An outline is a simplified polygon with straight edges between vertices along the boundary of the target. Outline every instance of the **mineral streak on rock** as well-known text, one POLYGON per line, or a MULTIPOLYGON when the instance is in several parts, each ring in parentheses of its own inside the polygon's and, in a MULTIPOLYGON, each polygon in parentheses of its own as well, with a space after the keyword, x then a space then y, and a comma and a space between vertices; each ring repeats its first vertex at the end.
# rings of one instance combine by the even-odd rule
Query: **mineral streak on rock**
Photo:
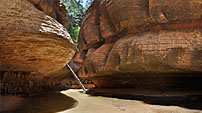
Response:
POLYGON ((68 82, 69 78, 67 78, 48 74, 50 73, 62 70, 66 63, 70 61, 75 52, 76 48, 72 41, 70 36, 64 27, 64 26, 57 22, 56 20, 35 8, 31 3, 26 0, 0 0, 0 42, 0 60, 1 82, 1 91, 5 90, 9 90, 13 93, 22 92, 26 92, 30 91, 35 92, 42 90, 38 87, 47 87, 52 88, 57 87, 58 84, 61 85, 63 81, 68 82), (59 79, 63 78, 63 80, 59 79))
MULTIPOLYGON (((79 47, 80 51, 78 55, 83 55, 80 59, 82 65, 79 74, 82 77, 90 78, 99 87, 133 87, 148 84, 152 85, 152 83, 161 86, 177 86, 183 81, 182 85, 185 81, 182 79, 175 79, 175 77, 198 77, 201 81, 202 65, 202 4, 201 0, 126 0, 95 0, 87 12, 82 26, 80 31, 78 48, 79 47), (159 84, 158 80, 162 80, 159 84), (155 78, 160 77, 161 79, 155 78)), ((198 83, 198 87, 202 88, 198 83)))

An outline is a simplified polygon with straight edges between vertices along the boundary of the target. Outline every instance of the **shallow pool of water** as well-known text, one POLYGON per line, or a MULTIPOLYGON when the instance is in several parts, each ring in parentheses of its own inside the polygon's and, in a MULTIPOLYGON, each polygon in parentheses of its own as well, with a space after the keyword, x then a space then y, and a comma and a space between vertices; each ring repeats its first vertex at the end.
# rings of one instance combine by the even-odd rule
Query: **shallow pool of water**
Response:
POLYGON ((62 111, 73 108, 74 107, 79 103, 74 99, 63 94, 59 93, 48 93, 40 96, 25 98, 23 98, 15 96, 0 96, 0 112, 3 113, 53 113, 62 111))

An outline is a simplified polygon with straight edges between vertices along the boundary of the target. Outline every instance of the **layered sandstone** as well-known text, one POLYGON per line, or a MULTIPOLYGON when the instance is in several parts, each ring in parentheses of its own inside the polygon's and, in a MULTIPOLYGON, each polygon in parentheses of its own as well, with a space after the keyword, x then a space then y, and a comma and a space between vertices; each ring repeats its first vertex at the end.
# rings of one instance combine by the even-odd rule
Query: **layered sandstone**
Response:
MULTIPOLYGON (((79 72, 81 77, 91 78, 98 87, 119 87, 152 87, 167 86, 165 87, 181 86, 185 87, 193 85, 191 83, 186 85, 187 80, 197 80, 201 81, 202 65, 202 4, 201 0, 143 0, 95 0, 87 12, 79 36, 79 46, 80 51, 79 53, 82 66, 79 72)), ((202 88, 198 81, 194 86, 202 88)))
POLYGON ((65 7, 61 2, 60 4, 60 0, 26 0, 33 4, 33 6, 37 8, 39 10, 50 16, 56 20, 60 23, 65 26, 68 24, 68 20, 66 18, 66 11, 65 7))
POLYGON ((62 74, 52 74, 63 69, 66 63, 68 63, 74 54, 75 50, 75 46, 72 41, 70 36, 64 27, 64 26, 57 22, 56 20, 35 8, 31 3, 25 0, 0 0, 0 42, 0 60, 1 88, 1 92, 10 93, 30 93, 40 92, 43 87, 52 88, 56 88, 56 90, 58 86, 67 86, 70 79, 62 74))

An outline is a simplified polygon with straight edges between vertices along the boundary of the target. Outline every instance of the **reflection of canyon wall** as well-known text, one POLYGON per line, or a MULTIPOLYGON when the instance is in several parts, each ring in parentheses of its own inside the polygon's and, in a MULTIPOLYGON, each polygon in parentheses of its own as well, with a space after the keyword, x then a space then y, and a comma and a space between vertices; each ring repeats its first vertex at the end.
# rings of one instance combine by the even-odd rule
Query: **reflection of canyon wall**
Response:
MULTIPOLYGON (((136 86, 141 87, 148 84, 155 86, 186 85, 182 83, 188 77, 199 77, 201 80, 202 66, 202 4, 201 0, 133 0, 95 0, 91 7, 88 10, 81 28, 79 39, 79 46, 80 51, 75 59, 83 64, 79 72, 80 76, 92 79, 98 87, 134 87, 136 86)), ((187 85, 193 84, 191 83, 187 85)))
POLYGON ((1 93, 22 93, 26 92, 31 93, 40 92, 44 88, 48 88, 69 87, 66 86, 70 79, 64 76, 60 76, 55 74, 48 74, 57 71, 62 70, 66 63, 70 61, 75 51, 75 47, 72 41, 70 36, 64 27, 54 19, 60 20, 58 21, 65 25, 67 21, 61 14, 60 16, 61 10, 59 4, 55 4, 50 1, 42 1, 38 4, 36 9, 33 5, 25 0, 1 0, 0 3, 0 54, 0 78, 1 93), (46 8, 49 12, 45 11, 45 13, 43 12, 46 8), (40 12, 37 8, 42 8, 40 12), (54 7, 53 7, 49 4, 54 4, 54 7), (52 15, 55 19, 51 18, 52 15))

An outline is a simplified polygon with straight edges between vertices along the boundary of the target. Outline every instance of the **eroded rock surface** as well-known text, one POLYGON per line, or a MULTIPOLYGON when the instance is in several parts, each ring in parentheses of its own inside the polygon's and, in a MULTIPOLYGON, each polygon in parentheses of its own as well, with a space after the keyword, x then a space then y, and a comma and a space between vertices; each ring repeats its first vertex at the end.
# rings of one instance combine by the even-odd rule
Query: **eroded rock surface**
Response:
MULTIPOLYGON (((80 31, 79 40, 80 58, 82 62, 82 66, 79 72, 81 77, 91 78, 98 87, 141 87, 164 86, 168 87, 185 85, 188 79, 195 76, 197 80, 202 80, 202 17, 202 4, 201 0, 143 0, 95 0, 94 2, 88 10, 80 31)), ((199 83, 193 84, 198 88, 202 88, 202 87, 199 83)), ((192 86, 192 82, 188 85, 192 86)))
POLYGON ((60 23, 65 26, 68 24, 68 20, 66 18, 66 10, 64 5, 60 3, 60 0, 26 0, 33 4, 33 6, 37 8, 39 10, 50 16, 56 20, 60 23))
POLYGON ((59 86, 67 86, 70 79, 67 77, 54 74, 49 74, 52 73, 57 72, 63 69, 66 63, 70 61, 75 52, 76 48, 72 41, 70 36, 64 27, 64 26, 57 22, 56 20, 35 8, 31 3, 26 0, 0 0, 0 42, 0 60, 1 88, 1 92, 10 93, 30 93, 40 92, 43 87, 50 88, 56 88, 59 86))

